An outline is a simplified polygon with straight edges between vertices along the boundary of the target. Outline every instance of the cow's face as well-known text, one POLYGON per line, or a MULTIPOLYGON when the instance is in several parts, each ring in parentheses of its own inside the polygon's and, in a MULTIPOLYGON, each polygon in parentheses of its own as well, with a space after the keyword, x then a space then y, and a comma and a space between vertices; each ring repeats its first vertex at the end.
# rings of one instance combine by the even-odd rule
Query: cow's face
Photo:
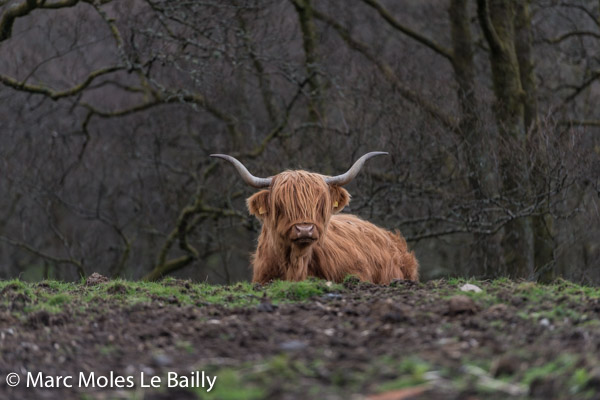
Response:
POLYGON ((323 175, 302 171, 286 171, 274 176, 271 185, 268 190, 263 190, 250 197, 247 201, 249 211, 263 222, 264 226, 274 235, 276 240, 288 246, 292 246, 297 250, 307 250, 315 243, 321 240, 326 231, 331 215, 340 211, 348 204, 350 197, 348 192, 339 186, 326 184, 323 175))

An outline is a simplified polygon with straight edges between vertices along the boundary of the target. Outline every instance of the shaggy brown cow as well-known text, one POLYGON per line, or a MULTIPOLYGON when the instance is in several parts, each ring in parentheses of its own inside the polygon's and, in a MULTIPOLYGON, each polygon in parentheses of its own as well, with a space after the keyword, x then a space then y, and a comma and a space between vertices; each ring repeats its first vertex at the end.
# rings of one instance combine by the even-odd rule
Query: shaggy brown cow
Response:
POLYGON ((353 274, 361 280, 386 285, 393 279, 418 280, 418 263, 413 252, 409 252, 406 241, 398 232, 391 233, 353 215, 335 215, 349 203, 350 195, 342 186, 352 180, 358 173, 366 160, 374 156, 388 153, 372 152, 364 155, 343 175, 329 177, 301 170, 284 172, 269 178, 258 178, 250 174, 243 164, 231 156, 219 154, 210 155, 230 161, 236 168, 246 183, 257 188, 266 188, 247 199, 248 211, 262 221, 262 228, 256 252, 253 257, 253 281, 263 283, 276 279, 298 281, 313 276, 340 283, 347 275, 353 274))

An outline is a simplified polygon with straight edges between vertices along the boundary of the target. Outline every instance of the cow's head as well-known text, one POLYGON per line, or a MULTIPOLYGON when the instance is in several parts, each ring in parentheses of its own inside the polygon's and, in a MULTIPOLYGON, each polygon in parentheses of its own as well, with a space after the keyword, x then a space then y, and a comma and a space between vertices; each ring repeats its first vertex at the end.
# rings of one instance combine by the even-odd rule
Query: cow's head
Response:
POLYGON ((342 186, 354 179, 366 161, 371 157, 388 153, 382 152, 370 152, 361 157, 345 174, 332 177, 300 170, 294 171, 285 171, 275 176, 267 178, 258 178, 249 173, 243 164, 231 156, 219 154, 214 154, 210 157, 217 157, 230 161, 236 168, 246 183, 256 188, 265 188, 247 199, 248 208, 250 213, 260 219, 265 227, 274 235, 274 239, 283 244, 294 247, 299 252, 309 249, 313 244, 321 240, 327 228, 331 215, 340 211, 349 203, 350 195, 342 186))

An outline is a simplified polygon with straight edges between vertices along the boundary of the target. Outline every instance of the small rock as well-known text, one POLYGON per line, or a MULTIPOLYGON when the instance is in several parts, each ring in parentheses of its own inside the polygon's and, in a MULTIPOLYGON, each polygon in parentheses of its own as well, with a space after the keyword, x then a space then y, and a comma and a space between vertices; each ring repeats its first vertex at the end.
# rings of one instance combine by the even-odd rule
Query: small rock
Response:
POLYGON ((383 321, 383 322, 390 323, 406 322, 412 319, 413 315, 411 308, 403 304, 400 304, 390 299, 376 301, 372 304, 368 313, 372 316, 377 317, 383 321))
POLYGON ((156 365, 160 367, 162 367, 169 366, 173 364, 173 361, 171 357, 163 353, 158 353, 153 356, 153 360, 156 365))
POLYGON ((475 304, 473 300, 467 296, 463 295, 458 295, 449 299, 448 304, 448 309, 447 314, 452 316, 460 314, 474 314, 479 311, 479 307, 475 304))
POLYGON ((403 308, 398 308, 386 313, 382 317, 383 322, 393 323, 404 322, 409 321, 412 317, 411 312, 403 308))
POLYGON ((506 304, 500 303, 499 304, 495 304, 491 306, 486 310, 485 309, 485 314, 494 317, 499 317, 503 315, 507 312, 508 312, 508 307, 506 304))
POLYGON ((304 342, 296 340, 290 340, 292 341, 287 341, 282 343, 278 346, 280 350, 287 351, 297 351, 305 349, 308 345, 304 342))
POLYGON ((546 318, 544 318, 539 321, 540 325, 544 326, 545 327, 549 327, 551 325, 549 320, 546 318))
POLYGON ((109 278, 98 273, 94 272, 88 277, 86 281, 85 286, 92 286, 108 282, 109 278))
POLYGON ((270 302, 268 301, 263 301, 265 302, 261 302, 257 307, 257 310, 263 312, 268 312, 270 313, 274 311, 277 307, 270 302))
POLYGON ((21 345, 23 348, 36 352, 40 350, 38 345, 34 343, 26 342, 22 342, 21 345))
POLYGON ((482 292, 482 289, 475 285, 467 283, 460 288, 461 291, 466 292, 473 292, 478 293, 482 292))

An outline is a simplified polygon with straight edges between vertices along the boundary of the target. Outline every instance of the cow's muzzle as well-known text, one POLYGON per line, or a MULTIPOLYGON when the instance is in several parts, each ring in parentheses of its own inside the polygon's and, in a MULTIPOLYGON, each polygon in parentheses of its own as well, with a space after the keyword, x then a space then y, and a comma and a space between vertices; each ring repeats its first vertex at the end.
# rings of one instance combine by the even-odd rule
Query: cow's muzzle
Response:
POLYGON ((291 239, 294 243, 299 244, 306 245, 312 243, 318 239, 318 232, 314 224, 296 224, 292 227, 291 234, 291 239))

